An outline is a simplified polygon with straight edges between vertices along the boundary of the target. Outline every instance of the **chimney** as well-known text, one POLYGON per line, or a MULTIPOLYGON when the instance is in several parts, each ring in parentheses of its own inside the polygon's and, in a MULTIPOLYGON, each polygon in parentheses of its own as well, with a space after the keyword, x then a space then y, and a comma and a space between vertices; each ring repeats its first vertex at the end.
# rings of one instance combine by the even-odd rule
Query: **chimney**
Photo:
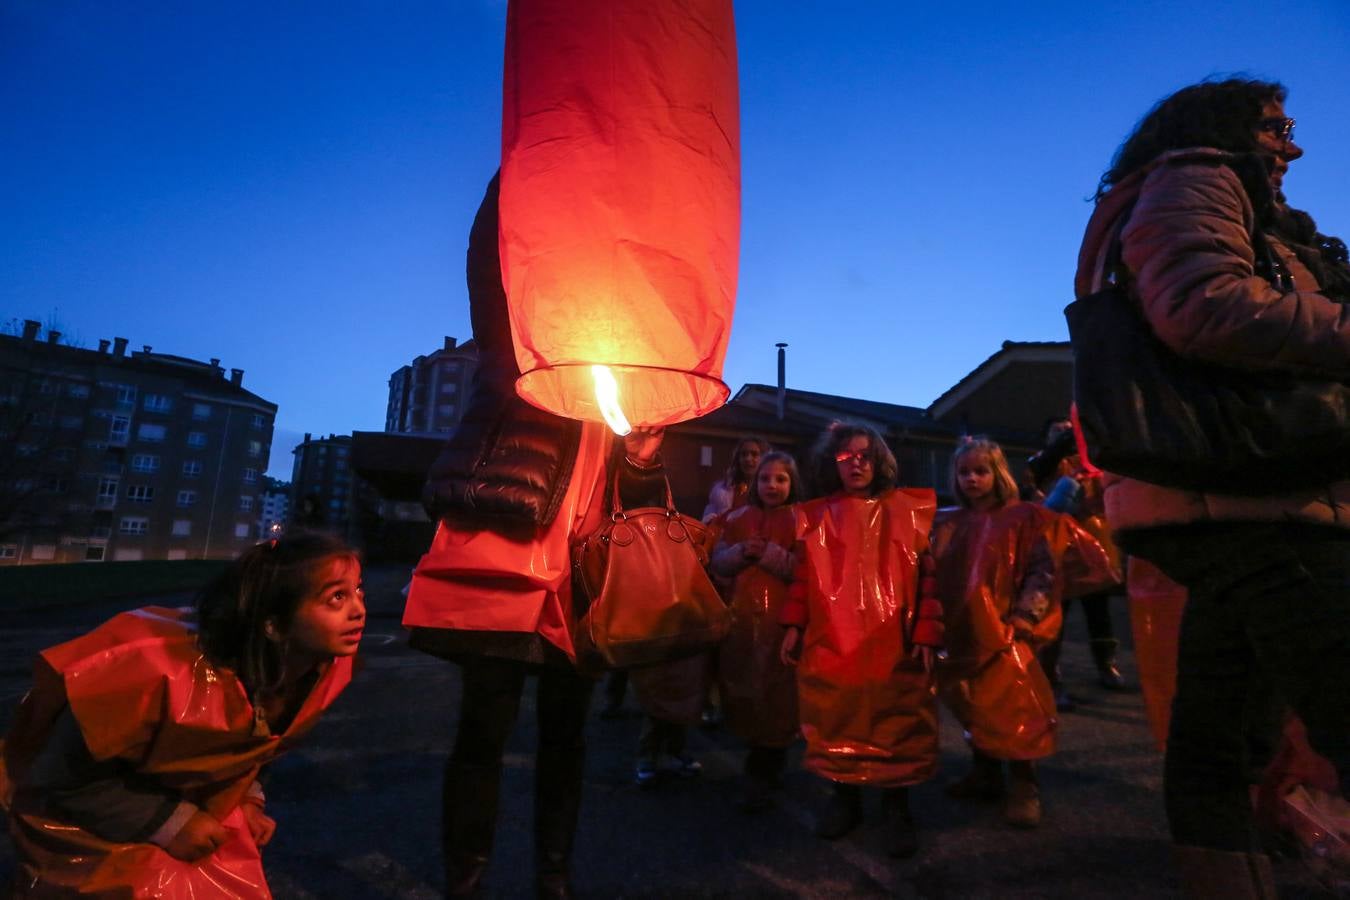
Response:
POLYGON ((143 353, 148 354, 152 352, 152 345, 143 345, 143 353))
POLYGON ((237 368, 232 368, 230 380, 232 385, 241 387, 244 370, 237 368))
POLYGON ((47 343, 53 345, 57 345, 62 335, 62 332, 54 330, 48 330, 47 343))
POLYGON ((305 432, 304 437, 303 443, 309 443, 311 439, 311 433, 305 432))
POLYGON ((24 320, 22 335, 23 340, 28 341, 35 340, 38 333, 41 327, 41 322, 34 320, 24 320))
POLYGON ((787 343, 777 343, 777 417, 781 422, 785 416, 786 388, 786 353, 787 343))
POLYGON ((105 354, 108 352, 111 342, 106 339, 99 339, 98 353, 105 354))
POLYGON ((212 368, 215 369, 220 369, 220 358, 211 358, 209 361, 212 368))
POLYGON ((457 344, 456 338, 448 336, 445 336, 444 341, 444 350, 452 350, 456 348, 457 344))
POLYGON ((120 337, 116 337, 114 340, 113 349, 113 357, 124 357, 128 339, 120 337))

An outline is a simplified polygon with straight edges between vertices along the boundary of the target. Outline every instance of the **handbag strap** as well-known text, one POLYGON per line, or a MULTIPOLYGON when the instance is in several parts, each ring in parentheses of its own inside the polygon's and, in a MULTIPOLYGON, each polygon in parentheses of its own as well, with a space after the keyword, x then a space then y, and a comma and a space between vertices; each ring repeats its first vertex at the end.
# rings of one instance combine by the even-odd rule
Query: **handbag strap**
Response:
MULTIPOLYGON (((611 520, 617 521, 626 517, 620 493, 620 482, 623 460, 619 458, 613 461, 610 491, 610 511, 609 516, 611 520)), ((673 495, 668 478, 663 474, 662 479, 665 490, 665 505, 669 514, 673 516, 678 515, 673 499, 673 495)))

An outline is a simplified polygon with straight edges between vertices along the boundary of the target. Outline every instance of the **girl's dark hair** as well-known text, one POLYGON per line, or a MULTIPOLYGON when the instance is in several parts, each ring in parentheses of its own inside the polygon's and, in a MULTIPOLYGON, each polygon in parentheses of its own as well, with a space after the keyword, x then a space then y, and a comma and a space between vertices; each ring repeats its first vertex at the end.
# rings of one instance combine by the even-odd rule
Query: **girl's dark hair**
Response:
POLYGON ((760 449, 761 457, 771 449, 768 441, 760 437, 754 436, 745 436, 738 441, 733 450, 729 464, 723 479, 724 483, 730 488, 740 484, 748 484, 750 479, 741 472, 739 465, 739 459, 741 451, 747 445, 757 445, 760 449))
POLYGON ((763 502, 758 494, 757 485, 759 474, 767 464, 776 463, 782 465, 787 470, 790 480, 790 488, 785 504, 795 503, 802 497, 802 488, 800 482, 800 476, 796 462, 792 455, 783 451, 771 451, 761 456, 760 462, 756 470, 754 483, 750 485, 748 502, 759 508, 763 508, 763 502))
POLYGON ((335 558, 347 558, 358 564, 357 552, 340 540, 328 534, 300 532, 257 544, 245 551, 202 589, 196 600, 199 647, 212 664, 235 671, 251 695, 261 690, 275 689, 283 679, 284 643, 268 638, 265 629, 269 621, 284 636, 304 596, 315 589, 322 565, 335 558))
POLYGON ((1012 475, 1006 456, 1000 445, 985 436, 966 436, 958 445, 953 455, 951 470, 951 490, 961 507, 971 508, 970 501, 961 489, 957 474, 957 470, 961 458, 969 454, 978 453, 985 455, 994 476, 994 492, 1000 508, 1019 499, 1019 494, 1016 482, 1012 475))
POLYGON ((837 421, 830 424, 820 437, 812 451, 812 460, 817 493, 824 495, 834 493, 843 489, 835 457, 845 444, 857 435, 867 437, 869 441, 868 453, 870 457, 874 475, 868 492, 874 497, 896 485, 898 478, 898 468, 894 455, 880 434, 870 426, 859 423, 837 421))
POLYGON ((1283 102, 1288 91, 1280 83, 1230 77, 1221 81, 1207 81, 1184 88, 1158 102, 1140 121, 1115 154, 1111 166, 1101 177, 1096 195, 1099 199, 1111 187, 1165 152, 1196 147, 1209 147, 1236 153, 1254 153, 1258 147, 1255 135, 1265 104, 1274 101, 1283 102))

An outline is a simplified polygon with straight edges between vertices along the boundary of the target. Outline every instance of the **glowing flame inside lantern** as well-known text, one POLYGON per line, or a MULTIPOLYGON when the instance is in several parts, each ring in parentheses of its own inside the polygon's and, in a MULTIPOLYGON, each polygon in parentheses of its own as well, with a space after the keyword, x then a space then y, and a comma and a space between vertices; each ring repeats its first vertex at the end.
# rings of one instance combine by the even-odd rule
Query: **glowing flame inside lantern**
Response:
POLYGON ((617 383, 609 368, 603 365, 592 365, 591 369, 595 383, 597 403, 606 422, 617 435, 622 436, 629 434, 632 429, 619 404, 617 383))

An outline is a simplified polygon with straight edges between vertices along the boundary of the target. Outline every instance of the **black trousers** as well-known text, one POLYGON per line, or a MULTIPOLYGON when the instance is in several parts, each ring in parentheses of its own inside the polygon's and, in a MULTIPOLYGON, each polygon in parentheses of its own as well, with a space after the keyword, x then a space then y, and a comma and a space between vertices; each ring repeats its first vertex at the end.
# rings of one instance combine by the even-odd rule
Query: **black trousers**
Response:
POLYGON ((536 666, 512 660, 492 657, 470 657, 462 662, 463 689, 459 723, 451 761, 463 764, 500 766, 507 742, 517 720, 526 677, 531 674, 538 675, 537 718, 540 750, 584 751, 584 729, 594 683, 569 667, 536 666))
POLYGON ((1132 543, 1130 550, 1151 560, 1190 592, 1181 628, 1177 680, 1165 766, 1165 801, 1175 843, 1231 851, 1259 851, 1250 822, 1249 780, 1254 732, 1268 726, 1267 704, 1251 700, 1274 694, 1301 716, 1311 745, 1337 768, 1342 793, 1350 797, 1350 533, 1294 525, 1238 524, 1167 530, 1132 543))

